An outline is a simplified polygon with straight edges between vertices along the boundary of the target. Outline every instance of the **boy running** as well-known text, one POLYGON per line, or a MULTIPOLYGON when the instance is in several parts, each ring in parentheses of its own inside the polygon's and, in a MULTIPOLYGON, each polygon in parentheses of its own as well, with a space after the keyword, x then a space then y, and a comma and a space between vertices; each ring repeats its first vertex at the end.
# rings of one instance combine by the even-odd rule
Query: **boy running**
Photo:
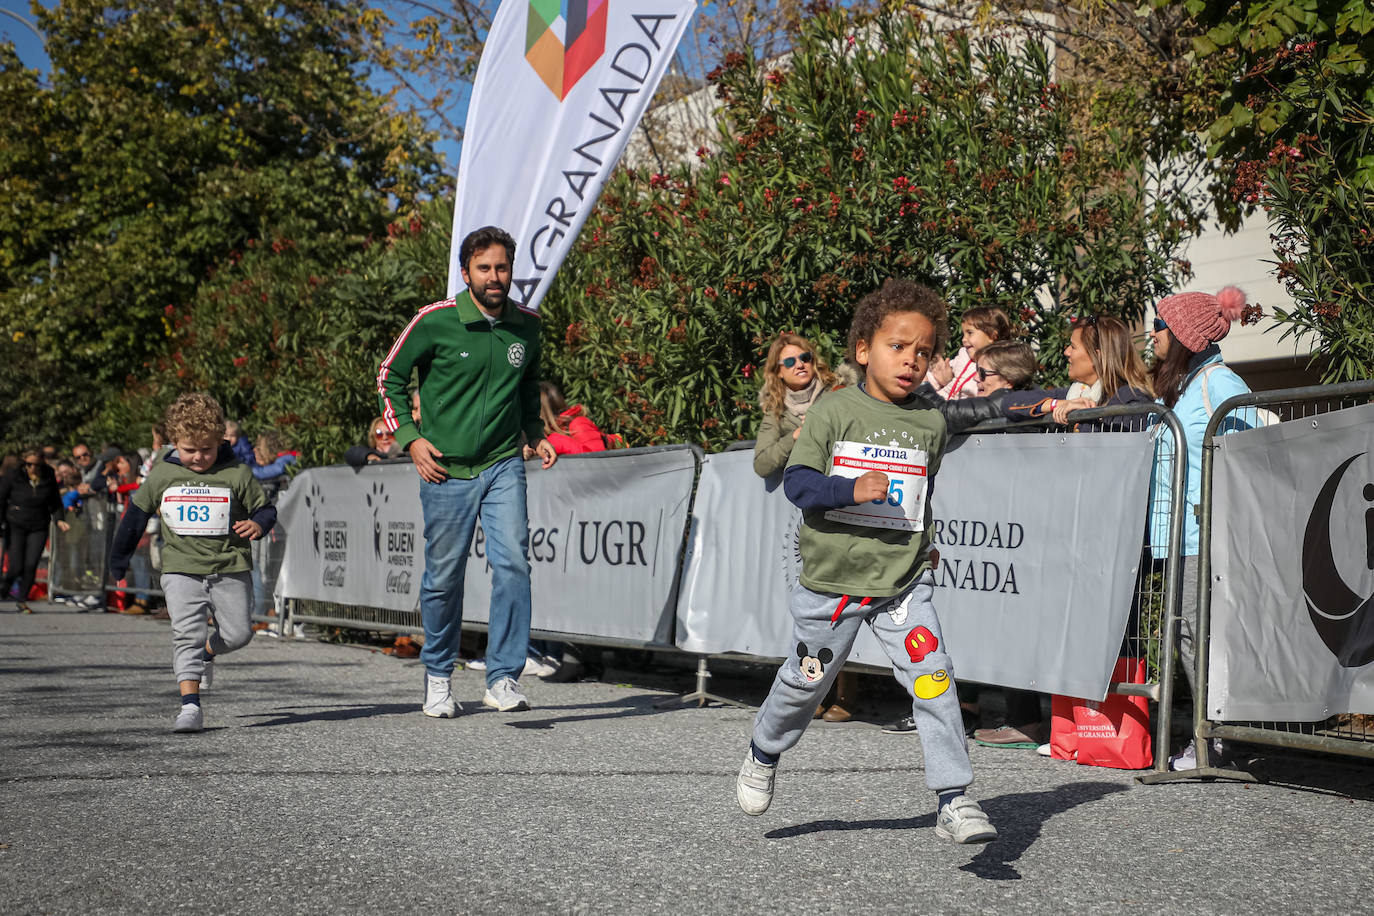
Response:
POLYGON ((248 467, 237 460, 225 438, 225 418, 221 406, 207 393, 182 394, 167 410, 166 427, 175 450, 156 463, 132 498, 115 536, 109 566, 116 581, 122 578, 148 520, 156 513, 161 518, 164 541, 161 583, 171 620, 174 645, 174 671, 179 684, 181 707, 173 729, 178 732, 197 732, 204 729, 199 690, 210 685, 215 657, 246 646, 253 636, 250 540, 259 538, 275 525, 276 512, 248 467), (213 612, 215 631, 209 634, 208 618, 213 612))
POLYGON ((964 791, 973 778, 952 671, 933 604, 933 578, 928 557, 930 549, 929 483, 938 469, 948 435, 945 421, 936 406, 913 392, 925 377, 932 353, 940 353, 947 308, 932 290, 906 280, 890 279, 858 304, 849 335, 851 355, 866 369, 866 382, 831 393, 808 412, 784 475, 785 494, 805 515, 800 535, 801 583, 790 595, 796 653, 783 664, 755 721, 750 748, 737 778, 737 801, 746 814, 762 815, 771 803, 778 758, 797 743, 850 651, 861 624, 868 624, 891 658, 894 676, 911 695, 923 752, 927 784, 937 795, 936 834, 959 843, 988 842, 998 835, 982 810, 964 791))

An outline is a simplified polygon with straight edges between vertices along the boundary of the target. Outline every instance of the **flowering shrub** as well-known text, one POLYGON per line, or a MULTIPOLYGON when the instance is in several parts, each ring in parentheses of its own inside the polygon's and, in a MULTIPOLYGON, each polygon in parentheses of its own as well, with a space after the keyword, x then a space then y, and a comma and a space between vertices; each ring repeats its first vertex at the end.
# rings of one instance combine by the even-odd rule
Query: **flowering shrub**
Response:
POLYGON ((1039 344, 1046 382, 1062 379, 1067 316, 1096 311, 1135 319, 1187 269, 1175 256, 1199 215, 1167 151, 1150 149, 1133 122, 1140 110, 1131 93, 1060 82, 1039 42, 936 33, 906 11, 867 13, 817 7, 805 21, 790 59, 759 64, 747 53, 730 53, 712 77, 718 99, 719 151, 696 151, 701 162, 660 174, 616 173, 544 304, 548 370, 594 417, 635 444, 682 440, 712 447, 753 435, 758 421, 756 370, 776 332, 793 329, 815 341, 832 365, 841 359, 853 305, 890 275, 912 276, 939 289, 951 305, 951 353, 957 350, 959 317, 968 308, 991 305, 1006 309, 1024 336, 1039 344))

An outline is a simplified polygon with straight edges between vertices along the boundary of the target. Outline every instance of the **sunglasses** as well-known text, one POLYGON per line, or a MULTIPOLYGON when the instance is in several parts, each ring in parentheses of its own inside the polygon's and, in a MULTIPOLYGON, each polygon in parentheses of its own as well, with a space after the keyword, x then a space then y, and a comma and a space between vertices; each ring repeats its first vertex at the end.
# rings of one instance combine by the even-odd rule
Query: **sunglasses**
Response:
POLYGON ((88 451, 83 453, 74 453, 73 456, 77 460, 91 457, 91 455, 88 451))
POLYGON ((1164 320, 1158 317, 1153 320, 1153 328, 1155 332, 1162 332, 1168 329, 1168 326, 1164 320))
POLYGON ((987 378, 991 376, 1002 377, 1001 373, 981 367, 977 368, 977 376, 980 381, 986 381, 987 378))
POLYGON ((39 467, 41 463, 40 461, 24 461, 25 465, 28 467, 39 467))
POLYGON ((814 357, 811 352, 802 352, 799 356, 783 358, 780 362, 783 367, 790 369, 794 367, 799 361, 805 364, 809 364, 813 362, 814 357))
POLYGON ((373 433, 376 438, 395 438, 394 433, 384 429, 374 429, 373 433))

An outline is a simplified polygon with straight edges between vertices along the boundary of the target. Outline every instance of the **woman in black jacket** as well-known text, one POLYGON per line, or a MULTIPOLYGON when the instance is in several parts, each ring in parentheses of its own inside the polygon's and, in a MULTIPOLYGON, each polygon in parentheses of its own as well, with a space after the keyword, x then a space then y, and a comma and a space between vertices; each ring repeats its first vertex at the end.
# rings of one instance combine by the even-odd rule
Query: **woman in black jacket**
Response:
POLYGON ((7 529, 7 568, 0 591, 0 595, 7 595, 17 578, 21 582, 17 610, 22 613, 31 613, 27 601, 48 534, 48 521, 53 520, 65 533, 70 527, 63 519, 63 509, 59 485, 54 471, 43 461, 38 449, 28 449, 23 456, 23 464, 0 479, 0 506, 4 506, 4 519, 7 529))

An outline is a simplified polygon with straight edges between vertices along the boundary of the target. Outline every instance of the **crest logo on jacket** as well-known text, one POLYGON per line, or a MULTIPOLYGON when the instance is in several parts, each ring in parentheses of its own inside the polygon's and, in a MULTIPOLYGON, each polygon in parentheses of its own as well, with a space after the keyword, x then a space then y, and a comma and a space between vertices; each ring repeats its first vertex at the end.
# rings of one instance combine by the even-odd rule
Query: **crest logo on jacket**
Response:
POLYGON ((521 343, 517 342, 510 345, 507 352, 507 358, 510 365, 516 368, 520 368, 524 362, 526 353, 525 346, 521 343))

